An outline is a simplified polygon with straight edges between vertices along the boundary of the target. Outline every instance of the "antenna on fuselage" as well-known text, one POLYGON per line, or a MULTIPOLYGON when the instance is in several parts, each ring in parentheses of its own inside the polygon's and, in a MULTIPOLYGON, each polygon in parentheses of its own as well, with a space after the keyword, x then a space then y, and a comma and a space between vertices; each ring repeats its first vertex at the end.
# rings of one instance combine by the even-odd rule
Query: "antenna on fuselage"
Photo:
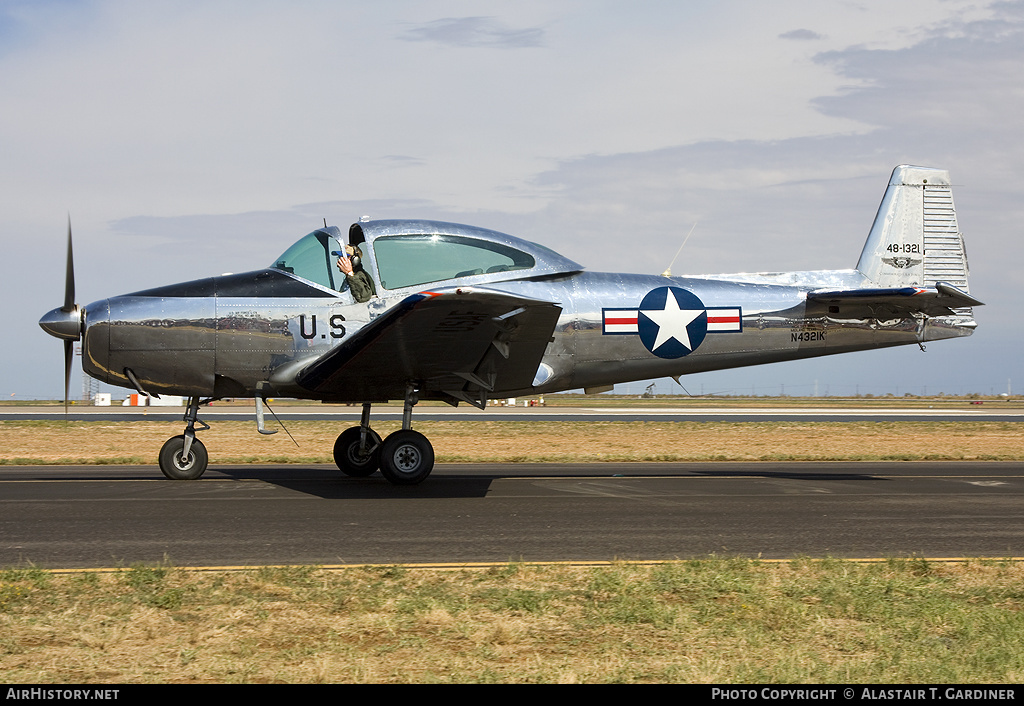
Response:
POLYGON ((680 379, 681 375, 675 375, 671 377, 689 397, 694 397, 682 384, 680 379))
POLYGON ((670 263, 669 267, 660 275, 664 277, 671 277, 671 269, 686 243, 693 232, 698 222, 697 220, 693 225, 677 251, 677 252, 670 263))

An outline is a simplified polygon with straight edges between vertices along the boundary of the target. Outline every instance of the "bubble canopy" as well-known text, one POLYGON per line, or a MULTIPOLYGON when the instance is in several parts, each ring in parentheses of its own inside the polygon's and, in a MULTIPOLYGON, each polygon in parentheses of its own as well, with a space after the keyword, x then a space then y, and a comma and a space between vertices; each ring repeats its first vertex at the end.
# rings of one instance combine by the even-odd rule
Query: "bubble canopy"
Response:
MULTIPOLYGON (((450 281, 473 283, 581 271, 581 266, 543 246, 495 231, 456 224, 433 221, 370 221, 353 224, 349 232, 349 243, 360 247, 364 255, 363 265, 384 290, 401 290, 450 281)), ((276 260, 272 267, 335 290, 343 287, 344 277, 338 272, 332 252, 341 249, 341 233, 335 226, 313 231, 298 241, 276 260)))

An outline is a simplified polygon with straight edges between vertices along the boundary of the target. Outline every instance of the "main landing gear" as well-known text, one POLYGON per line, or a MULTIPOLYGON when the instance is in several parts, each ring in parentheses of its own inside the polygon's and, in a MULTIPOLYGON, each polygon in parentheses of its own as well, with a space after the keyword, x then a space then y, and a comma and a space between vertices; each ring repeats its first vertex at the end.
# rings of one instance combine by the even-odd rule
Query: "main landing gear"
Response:
MULTIPOLYGON (((384 439, 370 427, 370 403, 363 404, 360 425, 341 432, 334 445, 333 456, 338 468, 347 475, 355 477, 367 477, 379 470, 388 481, 397 485, 415 485, 426 479, 434 467, 434 450, 425 436, 411 428, 412 407, 419 401, 415 388, 408 386, 405 399, 402 427, 384 439)), ((171 438, 163 446, 159 455, 159 466, 165 477, 176 480, 194 480, 202 476, 208 466, 208 453, 203 443, 196 438, 196 432, 209 429, 209 425, 198 419, 199 406, 210 401, 190 396, 184 420, 187 424, 183 434, 171 438)))
POLYGON ((173 437, 164 444, 159 455, 159 466, 164 475, 168 478, 176 480, 197 480, 206 470, 208 463, 208 454, 204 444, 195 437, 197 423, 201 425, 198 430, 205 430, 211 428, 198 418, 198 408, 202 402, 199 397, 190 397, 184 420, 187 424, 184 434, 173 437))
POLYGON ((340 470, 349 476, 364 477, 371 475, 378 469, 389 482, 399 485, 412 485, 420 483, 430 475, 434 464, 434 451, 428 439, 422 434, 411 429, 412 408, 418 400, 415 390, 411 385, 407 390, 404 404, 402 429, 395 431, 382 441, 380 435, 369 427, 370 403, 363 404, 360 426, 347 429, 338 436, 334 448, 334 459, 340 470))

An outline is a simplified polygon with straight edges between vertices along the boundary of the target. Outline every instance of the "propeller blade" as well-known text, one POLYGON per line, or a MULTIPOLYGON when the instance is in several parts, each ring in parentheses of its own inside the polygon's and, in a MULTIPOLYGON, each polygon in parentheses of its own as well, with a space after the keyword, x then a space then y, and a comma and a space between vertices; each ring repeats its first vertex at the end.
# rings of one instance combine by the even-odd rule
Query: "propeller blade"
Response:
POLYGON ((68 215, 68 234, 65 291, 64 305, 58 310, 56 309, 44 316, 40 323, 47 332, 64 339, 64 407, 65 420, 67 424, 68 416, 70 380, 73 355, 73 343, 81 338, 81 315, 75 302, 75 289, 71 221, 68 215))
POLYGON ((75 286, 71 222, 68 217, 68 237, 64 304, 59 308, 54 309, 43 316, 39 322, 41 327, 50 335, 67 340, 79 340, 82 335, 82 313, 75 302, 75 286))
POLYGON ((66 273, 65 296, 63 311, 72 311, 75 307, 75 289, 74 274, 71 224, 69 215, 68 220, 68 235, 67 254, 66 273))

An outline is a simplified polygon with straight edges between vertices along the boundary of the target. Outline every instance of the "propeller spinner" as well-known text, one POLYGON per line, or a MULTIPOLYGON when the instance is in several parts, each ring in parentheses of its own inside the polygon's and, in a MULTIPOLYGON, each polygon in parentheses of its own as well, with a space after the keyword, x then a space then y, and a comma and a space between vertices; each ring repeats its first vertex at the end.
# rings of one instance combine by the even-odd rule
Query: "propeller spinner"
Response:
POLYGON ((75 292, 73 258, 71 225, 69 217, 68 226, 68 236, 65 293, 64 305, 49 312, 40 319, 39 324, 44 331, 64 341, 64 361, 65 365, 64 390, 65 414, 67 414, 70 375, 73 352, 72 347, 74 342, 80 340, 82 333, 82 311, 75 301, 75 292))

